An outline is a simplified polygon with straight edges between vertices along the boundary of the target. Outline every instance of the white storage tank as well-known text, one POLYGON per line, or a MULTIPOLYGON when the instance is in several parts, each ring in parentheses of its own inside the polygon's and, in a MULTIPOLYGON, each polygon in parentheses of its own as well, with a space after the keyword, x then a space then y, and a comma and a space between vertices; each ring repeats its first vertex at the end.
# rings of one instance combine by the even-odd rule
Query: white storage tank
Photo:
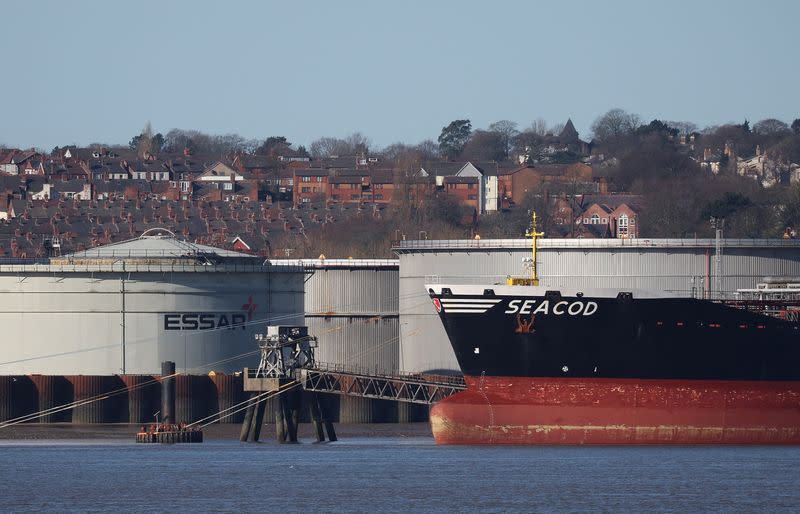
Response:
POLYGON ((0 374, 90 375, 159 373, 162 360, 173 360, 179 372, 203 374, 212 370, 231 372, 259 363, 253 334, 263 331, 268 324, 302 325, 304 308, 303 268, 294 266, 272 266, 262 258, 180 240, 168 231, 159 229, 132 240, 108 245, 40 262, 0 263, 0 326, 4 327, 0 365, 0 374))

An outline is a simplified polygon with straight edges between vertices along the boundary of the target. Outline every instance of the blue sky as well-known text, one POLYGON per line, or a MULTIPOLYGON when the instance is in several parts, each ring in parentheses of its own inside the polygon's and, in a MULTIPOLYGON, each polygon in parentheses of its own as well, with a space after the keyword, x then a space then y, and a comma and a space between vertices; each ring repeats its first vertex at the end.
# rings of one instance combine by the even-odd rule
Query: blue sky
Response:
POLYGON ((238 133, 251 139, 283 134, 292 142, 305 145, 322 136, 342 137, 359 130, 378 148, 398 141, 412 143, 435 137, 452 119, 469 118, 476 129, 505 118, 519 123, 521 129, 539 117, 555 125, 570 116, 585 137, 594 118, 613 107, 621 107, 646 119, 689 120, 701 126, 774 117, 790 122, 800 116, 800 70, 796 24, 800 17, 800 1, 574 1, 552 2, 388 1, 194 2, 140 0, 136 2, 80 1, 4 1, 0 42, 4 64, 0 90, 3 101, 0 143, 10 146, 50 148, 63 144, 126 143, 149 119, 157 132, 179 127, 215 133, 238 133))

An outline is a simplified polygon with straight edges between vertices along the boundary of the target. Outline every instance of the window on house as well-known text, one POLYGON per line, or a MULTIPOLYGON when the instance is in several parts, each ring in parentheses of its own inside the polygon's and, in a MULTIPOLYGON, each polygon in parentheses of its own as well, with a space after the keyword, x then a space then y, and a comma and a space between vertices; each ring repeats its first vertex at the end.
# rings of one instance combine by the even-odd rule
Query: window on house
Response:
POLYGON ((627 238, 628 236, 628 222, 629 220, 627 215, 623 214, 618 219, 618 228, 617 226, 618 237, 627 238))
POLYGON ((604 218, 601 219, 602 224, 606 224, 608 223, 608 219, 604 217, 604 218))
POLYGON ((375 194, 374 198, 377 200, 381 200, 383 199, 383 195, 381 194, 375 194))
POLYGON ((591 217, 591 224, 597 224, 600 222, 600 218, 597 214, 593 214, 591 217))
POLYGON ((469 195, 468 196, 468 200, 475 200, 477 199, 477 195, 471 194, 469 195))
POLYGON ((311 180, 310 177, 306 176, 304 176, 300 179, 305 182, 309 182, 311 180))
POLYGON ((311 201, 310 198, 304 197, 306 198, 302 198, 301 202, 304 203, 309 203, 311 201))
POLYGON ((352 194, 351 196, 351 200, 358 200, 360 199, 360 195, 356 194, 352 194))
POLYGON ((318 182, 322 182, 323 181, 323 177, 319 176, 321 177, 316 177, 316 181, 318 182))
POLYGON ((224 190, 229 190, 227 191, 233 190, 233 184, 229 182, 226 182, 224 185, 224 190))
POLYGON ((302 193, 309 193, 311 192, 311 188, 309 187, 302 187, 301 190, 302 193))

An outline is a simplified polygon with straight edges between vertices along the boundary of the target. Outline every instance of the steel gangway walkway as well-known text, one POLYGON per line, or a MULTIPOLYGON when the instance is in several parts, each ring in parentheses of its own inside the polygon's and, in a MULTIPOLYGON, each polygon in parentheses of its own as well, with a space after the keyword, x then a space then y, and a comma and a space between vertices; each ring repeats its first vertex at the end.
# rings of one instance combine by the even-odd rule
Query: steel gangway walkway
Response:
POLYGON ((317 362, 314 356, 318 338, 309 334, 306 326, 267 326, 267 334, 257 334, 256 338, 261 352, 261 360, 257 369, 243 368, 243 390, 250 393, 239 441, 258 442, 267 399, 274 398, 273 406, 276 426, 276 438, 281 442, 297 442, 297 427, 305 396, 319 442, 336 439, 333 424, 324 404, 319 399, 319 392, 428 405, 438 402, 467 388, 463 377, 426 374, 397 374, 317 362))
POLYGON ((297 378, 305 390, 319 392, 431 405, 466 388, 463 377, 428 374, 390 374, 340 365, 317 363, 312 367, 299 368, 297 378))

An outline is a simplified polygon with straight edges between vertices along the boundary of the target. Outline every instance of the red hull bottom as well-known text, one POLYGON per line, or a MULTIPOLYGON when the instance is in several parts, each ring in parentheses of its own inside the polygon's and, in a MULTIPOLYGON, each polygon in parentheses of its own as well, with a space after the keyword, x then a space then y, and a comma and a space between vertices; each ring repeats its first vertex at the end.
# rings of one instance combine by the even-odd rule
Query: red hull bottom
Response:
POLYGON ((436 404, 430 414, 432 429, 437 444, 564 444, 568 445, 597 444, 800 444, 800 382, 717 381, 496 377, 465 377, 469 388, 436 404))

